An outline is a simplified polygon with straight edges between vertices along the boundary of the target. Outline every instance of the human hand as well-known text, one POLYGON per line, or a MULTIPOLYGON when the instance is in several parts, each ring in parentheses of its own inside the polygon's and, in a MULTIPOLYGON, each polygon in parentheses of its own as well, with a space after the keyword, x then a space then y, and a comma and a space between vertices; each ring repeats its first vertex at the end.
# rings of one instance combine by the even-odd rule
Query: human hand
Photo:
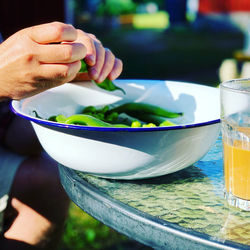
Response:
POLYGON ((21 30, 10 37, 1 44, 0 45, 0 99, 19 99, 30 96, 72 80, 80 70, 81 65, 80 60, 84 58, 87 52, 87 51, 83 43, 77 43, 78 32, 73 26, 57 22, 53 22, 51 23, 35 26, 21 30))
POLYGON ((78 73, 74 81, 87 80, 93 80, 98 83, 102 82, 107 78, 111 80, 111 81, 117 78, 121 74, 123 66, 122 61, 114 56, 114 54, 108 49, 103 47, 102 43, 92 34, 86 33, 81 30, 77 30, 78 36, 77 40, 75 42, 84 44, 87 50, 84 60, 88 67, 88 73, 78 73))

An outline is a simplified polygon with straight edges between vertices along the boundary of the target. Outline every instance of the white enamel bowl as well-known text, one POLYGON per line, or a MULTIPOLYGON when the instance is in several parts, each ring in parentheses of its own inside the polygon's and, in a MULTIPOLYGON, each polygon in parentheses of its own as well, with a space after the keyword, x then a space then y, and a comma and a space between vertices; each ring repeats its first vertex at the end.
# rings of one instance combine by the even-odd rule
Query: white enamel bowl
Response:
POLYGON ((220 120, 219 89, 190 83, 155 80, 116 80, 115 84, 121 87, 126 91, 126 95, 119 91, 109 92, 102 90, 91 83, 66 84, 44 92, 35 96, 18 101, 12 101, 12 110, 18 115, 30 120, 43 147, 49 155, 61 164, 70 168, 103 177, 119 179, 136 179, 154 177, 175 172, 191 165, 204 156, 215 142, 220 130, 220 120), (83 106, 94 105, 94 106, 119 104, 132 101, 148 103, 157 105, 173 111, 183 112, 184 116, 174 121, 181 125, 170 127, 142 128, 115 128, 93 127, 61 124, 41 119, 35 118, 34 111, 44 118, 59 114, 71 115, 80 111, 83 106))

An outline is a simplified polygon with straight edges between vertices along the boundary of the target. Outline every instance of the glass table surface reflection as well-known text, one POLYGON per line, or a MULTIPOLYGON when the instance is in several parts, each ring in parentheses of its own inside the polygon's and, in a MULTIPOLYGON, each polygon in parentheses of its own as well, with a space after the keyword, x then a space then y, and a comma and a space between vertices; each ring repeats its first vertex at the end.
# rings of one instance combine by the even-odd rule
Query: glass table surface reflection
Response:
POLYGON ((159 249, 250 249, 250 213, 233 207, 229 207, 223 196, 223 189, 224 185, 223 176, 222 147, 221 137, 219 137, 216 143, 206 155, 199 161, 193 165, 185 169, 175 173, 150 179, 127 181, 105 179, 82 173, 60 165, 59 166, 62 184, 72 201, 85 211, 103 223, 128 236, 144 244, 159 249))

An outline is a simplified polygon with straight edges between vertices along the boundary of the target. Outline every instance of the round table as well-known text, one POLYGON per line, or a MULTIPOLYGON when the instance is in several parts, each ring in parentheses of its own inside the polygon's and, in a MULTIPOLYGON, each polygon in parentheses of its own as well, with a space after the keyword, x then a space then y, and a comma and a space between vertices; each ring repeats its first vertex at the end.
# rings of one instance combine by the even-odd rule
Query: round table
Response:
POLYGON ((59 167, 62 184, 72 201, 76 204, 83 210, 101 222, 121 233, 148 246, 159 249, 250 249, 250 213, 233 207, 229 207, 223 196, 223 170, 221 137, 219 137, 216 143, 211 149, 205 157, 193 165, 185 169, 172 174, 167 175, 150 179, 126 181, 107 179, 97 177, 76 171, 61 165, 59 167))

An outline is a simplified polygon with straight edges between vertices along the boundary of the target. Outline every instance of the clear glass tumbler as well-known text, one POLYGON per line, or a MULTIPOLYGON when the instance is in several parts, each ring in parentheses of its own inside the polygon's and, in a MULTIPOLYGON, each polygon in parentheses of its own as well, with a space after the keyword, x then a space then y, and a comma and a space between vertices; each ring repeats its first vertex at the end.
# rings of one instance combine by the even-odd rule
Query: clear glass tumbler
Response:
POLYGON ((250 211, 250 78, 246 79, 237 79, 221 83, 220 87, 221 99, 221 117, 222 129, 223 147, 224 169, 225 191, 225 197, 230 205, 240 208, 247 211, 250 211))

